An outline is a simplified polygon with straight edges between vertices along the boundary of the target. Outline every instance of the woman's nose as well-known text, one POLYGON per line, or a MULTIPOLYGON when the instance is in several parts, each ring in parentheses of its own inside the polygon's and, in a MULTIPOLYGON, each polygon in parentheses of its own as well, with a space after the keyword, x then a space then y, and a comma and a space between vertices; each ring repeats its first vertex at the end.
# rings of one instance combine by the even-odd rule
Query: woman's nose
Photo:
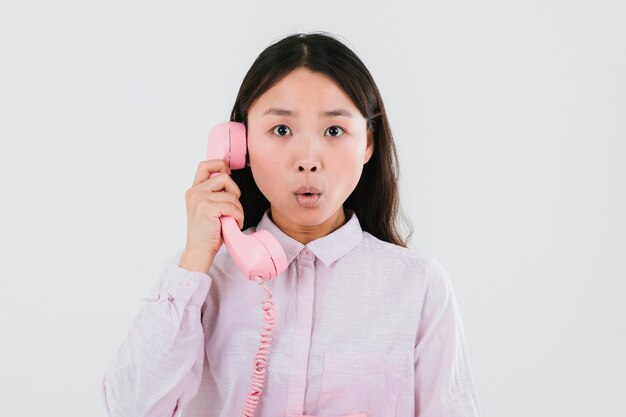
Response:
POLYGON ((307 136, 302 136, 299 145, 299 158, 297 161, 298 170, 301 172, 315 172, 318 168, 320 164, 319 158, 320 156, 320 144, 317 139, 309 135, 307 136))
POLYGON ((300 163, 298 168, 300 172, 305 171, 315 172, 317 169, 317 164, 308 162, 303 162, 301 163, 300 163))

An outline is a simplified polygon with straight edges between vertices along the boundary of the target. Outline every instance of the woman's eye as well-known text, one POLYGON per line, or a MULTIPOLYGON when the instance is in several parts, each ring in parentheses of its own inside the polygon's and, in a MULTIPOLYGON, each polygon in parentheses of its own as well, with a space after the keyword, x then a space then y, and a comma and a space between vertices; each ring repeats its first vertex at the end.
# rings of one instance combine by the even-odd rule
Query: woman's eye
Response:
POLYGON ((333 134, 336 133, 338 129, 339 130, 342 132, 344 132, 344 131, 341 127, 337 126, 332 126, 328 128, 327 131, 329 131, 334 132, 330 135, 334 137, 341 136, 343 133, 339 135, 333 134))
MULTIPOLYGON (((289 133, 291 133, 290 128, 285 125, 278 125, 273 128, 273 133, 279 136, 284 136, 288 134, 289 133)), ((330 136, 335 137, 337 137, 342 135, 346 132, 341 127, 337 126, 332 126, 327 129, 327 132, 330 132, 330 136)))
POLYGON ((283 125, 277 125, 273 130, 274 133, 276 133, 278 129, 279 131, 278 136, 284 136, 285 130, 289 130, 289 128, 287 126, 283 125))

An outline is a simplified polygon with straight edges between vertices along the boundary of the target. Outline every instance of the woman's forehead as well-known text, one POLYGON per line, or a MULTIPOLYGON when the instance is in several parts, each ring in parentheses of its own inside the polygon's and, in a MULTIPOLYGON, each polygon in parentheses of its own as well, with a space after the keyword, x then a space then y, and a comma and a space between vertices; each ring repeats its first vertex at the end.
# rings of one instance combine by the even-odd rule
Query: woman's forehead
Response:
POLYGON ((361 115, 352 101, 342 89, 333 81, 328 81, 328 77, 319 77, 317 73, 301 77, 289 78, 291 74, 284 78, 261 95, 249 109, 249 114, 258 117, 284 116, 296 118, 304 114, 316 113, 320 117, 326 117, 341 116, 349 118, 355 118, 361 115))

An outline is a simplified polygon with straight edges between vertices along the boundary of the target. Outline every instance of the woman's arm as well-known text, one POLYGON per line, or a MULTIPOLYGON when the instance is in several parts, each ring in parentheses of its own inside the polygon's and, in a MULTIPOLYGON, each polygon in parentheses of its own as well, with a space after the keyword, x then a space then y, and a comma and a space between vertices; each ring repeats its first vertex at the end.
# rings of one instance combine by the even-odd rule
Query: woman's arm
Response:
POLYGON ((431 258, 426 280, 426 288, 414 354, 415 380, 415 415, 419 417, 480 417, 480 410, 473 379, 462 321, 452 285, 446 272, 437 259, 431 258))
POLYGON ((202 373, 204 353, 204 336, 201 320, 202 308, 212 281, 208 274, 188 270, 170 262, 165 268, 151 297, 143 299, 140 311, 135 318, 126 337, 113 359, 102 380, 102 397, 109 417, 171 417, 196 395, 202 373))

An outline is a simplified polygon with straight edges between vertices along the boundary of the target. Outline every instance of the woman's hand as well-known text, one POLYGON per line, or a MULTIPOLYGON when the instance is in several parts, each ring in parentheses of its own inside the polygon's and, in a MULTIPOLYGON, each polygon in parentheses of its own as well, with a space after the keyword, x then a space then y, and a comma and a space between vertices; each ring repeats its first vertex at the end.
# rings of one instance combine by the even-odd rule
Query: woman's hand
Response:
POLYGON ((239 188, 230 175, 231 171, 226 162, 220 159, 200 161, 192 187, 185 192, 185 196, 187 211, 187 235, 186 246, 179 266, 191 270, 198 270, 207 273, 223 241, 221 234, 220 216, 230 216, 235 218, 241 230, 244 221, 243 208, 239 200, 241 193, 239 188), (219 174, 209 178, 213 172, 219 172, 219 174))

